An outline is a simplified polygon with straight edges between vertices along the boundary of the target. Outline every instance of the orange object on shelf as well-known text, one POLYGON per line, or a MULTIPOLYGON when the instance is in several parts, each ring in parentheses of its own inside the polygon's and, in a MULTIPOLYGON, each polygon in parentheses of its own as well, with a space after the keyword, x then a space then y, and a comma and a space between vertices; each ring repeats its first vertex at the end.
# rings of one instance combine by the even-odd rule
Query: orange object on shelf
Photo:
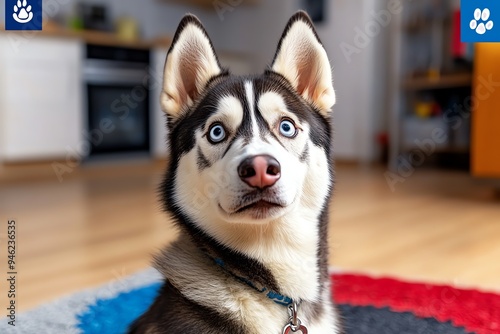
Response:
POLYGON ((477 43, 475 53, 475 67, 473 81, 473 98, 474 100, 472 114, 472 148, 471 162, 472 174, 479 177, 500 178, 500 60, 500 43, 477 43))

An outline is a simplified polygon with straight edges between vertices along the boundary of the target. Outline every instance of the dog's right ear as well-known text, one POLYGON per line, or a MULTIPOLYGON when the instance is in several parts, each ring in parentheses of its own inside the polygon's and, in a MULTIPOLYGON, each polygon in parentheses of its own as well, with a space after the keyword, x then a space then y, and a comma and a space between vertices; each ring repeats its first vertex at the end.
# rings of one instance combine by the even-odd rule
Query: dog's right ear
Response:
POLYGON ((193 15, 187 14, 181 21, 174 36, 172 43, 168 52, 164 69, 163 90, 161 96, 161 107, 171 118, 176 119, 188 108, 192 105, 200 95, 208 82, 211 78, 218 75, 222 72, 219 62, 207 33, 200 21, 193 15))
POLYGON ((324 116, 328 116, 332 107, 335 103, 335 93, 333 88, 331 68, 326 51, 321 43, 310 18, 304 11, 299 11, 291 17, 279 42, 277 50, 271 67, 273 71, 282 75, 289 81, 294 89, 305 99, 314 105, 324 116))

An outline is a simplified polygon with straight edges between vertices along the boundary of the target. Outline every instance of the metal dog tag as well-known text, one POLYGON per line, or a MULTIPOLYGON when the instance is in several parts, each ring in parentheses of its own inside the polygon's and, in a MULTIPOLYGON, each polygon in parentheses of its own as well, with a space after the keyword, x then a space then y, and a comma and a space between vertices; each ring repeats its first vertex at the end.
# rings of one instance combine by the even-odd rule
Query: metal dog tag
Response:
POLYGON ((283 334, 297 333, 299 332, 303 334, 308 334, 308 330, 307 329, 304 325, 300 325, 297 327, 296 327, 291 324, 287 324, 283 330, 283 334), (295 331, 294 329, 295 327, 295 331))
POLYGON ((289 323, 284 327, 283 332, 283 334, 297 333, 308 334, 308 332, 307 328, 303 325, 301 320, 298 317, 298 303, 294 301, 288 306, 289 316, 290 314, 289 323))

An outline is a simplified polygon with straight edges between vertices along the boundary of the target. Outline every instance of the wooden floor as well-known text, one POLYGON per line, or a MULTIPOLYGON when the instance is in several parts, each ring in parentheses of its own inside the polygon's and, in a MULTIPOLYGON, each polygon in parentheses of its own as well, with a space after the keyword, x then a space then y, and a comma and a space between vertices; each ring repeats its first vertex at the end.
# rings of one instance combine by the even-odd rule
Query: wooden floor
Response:
MULTIPOLYGON (((176 237, 160 210, 155 191, 161 176, 164 163, 108 167, 98 166, 86 167, 67 175, 62 182, 58 181, 49 166, 33 166, 24 170, 18 166, 0 170, 0 187, 0 269, 6 274, 6 219, 16 218, 18 247, 18 305, 21 310, 33 307, 51 299, 133 273, 149 265, 150 254, 176 237)), ((331 265, 345 270, 395 276, 413 280, 424 280, 500 291, 500 201, 490 186, 472 179, 465 173, 442 172, 419 170, 392 192, 387 185, 382 168, 341 167, 337 167, 337 180, 331 225, 331 265)), ((6 293, 0 292, 0 305, 6 305, 6 293)))

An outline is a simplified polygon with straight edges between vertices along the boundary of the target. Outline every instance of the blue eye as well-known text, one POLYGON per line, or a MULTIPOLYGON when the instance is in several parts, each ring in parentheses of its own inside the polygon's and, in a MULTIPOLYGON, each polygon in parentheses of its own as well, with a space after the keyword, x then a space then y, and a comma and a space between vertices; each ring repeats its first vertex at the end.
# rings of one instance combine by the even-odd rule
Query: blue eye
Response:
POLYGON ((218 143, 222 141, 226 138, 226 135, 224 127, 221 124, 217 123, 213 125, 212 125, 209 131, 208 138, 209 136, 209 141, 212 143, 218 143))
POLYGON ((281 134, 286 137, 291 138, 295 137, 297 133, 297 130, 294 124, 291 120, 287 119, 285 119, 280 122, 279 129, 281 134))

